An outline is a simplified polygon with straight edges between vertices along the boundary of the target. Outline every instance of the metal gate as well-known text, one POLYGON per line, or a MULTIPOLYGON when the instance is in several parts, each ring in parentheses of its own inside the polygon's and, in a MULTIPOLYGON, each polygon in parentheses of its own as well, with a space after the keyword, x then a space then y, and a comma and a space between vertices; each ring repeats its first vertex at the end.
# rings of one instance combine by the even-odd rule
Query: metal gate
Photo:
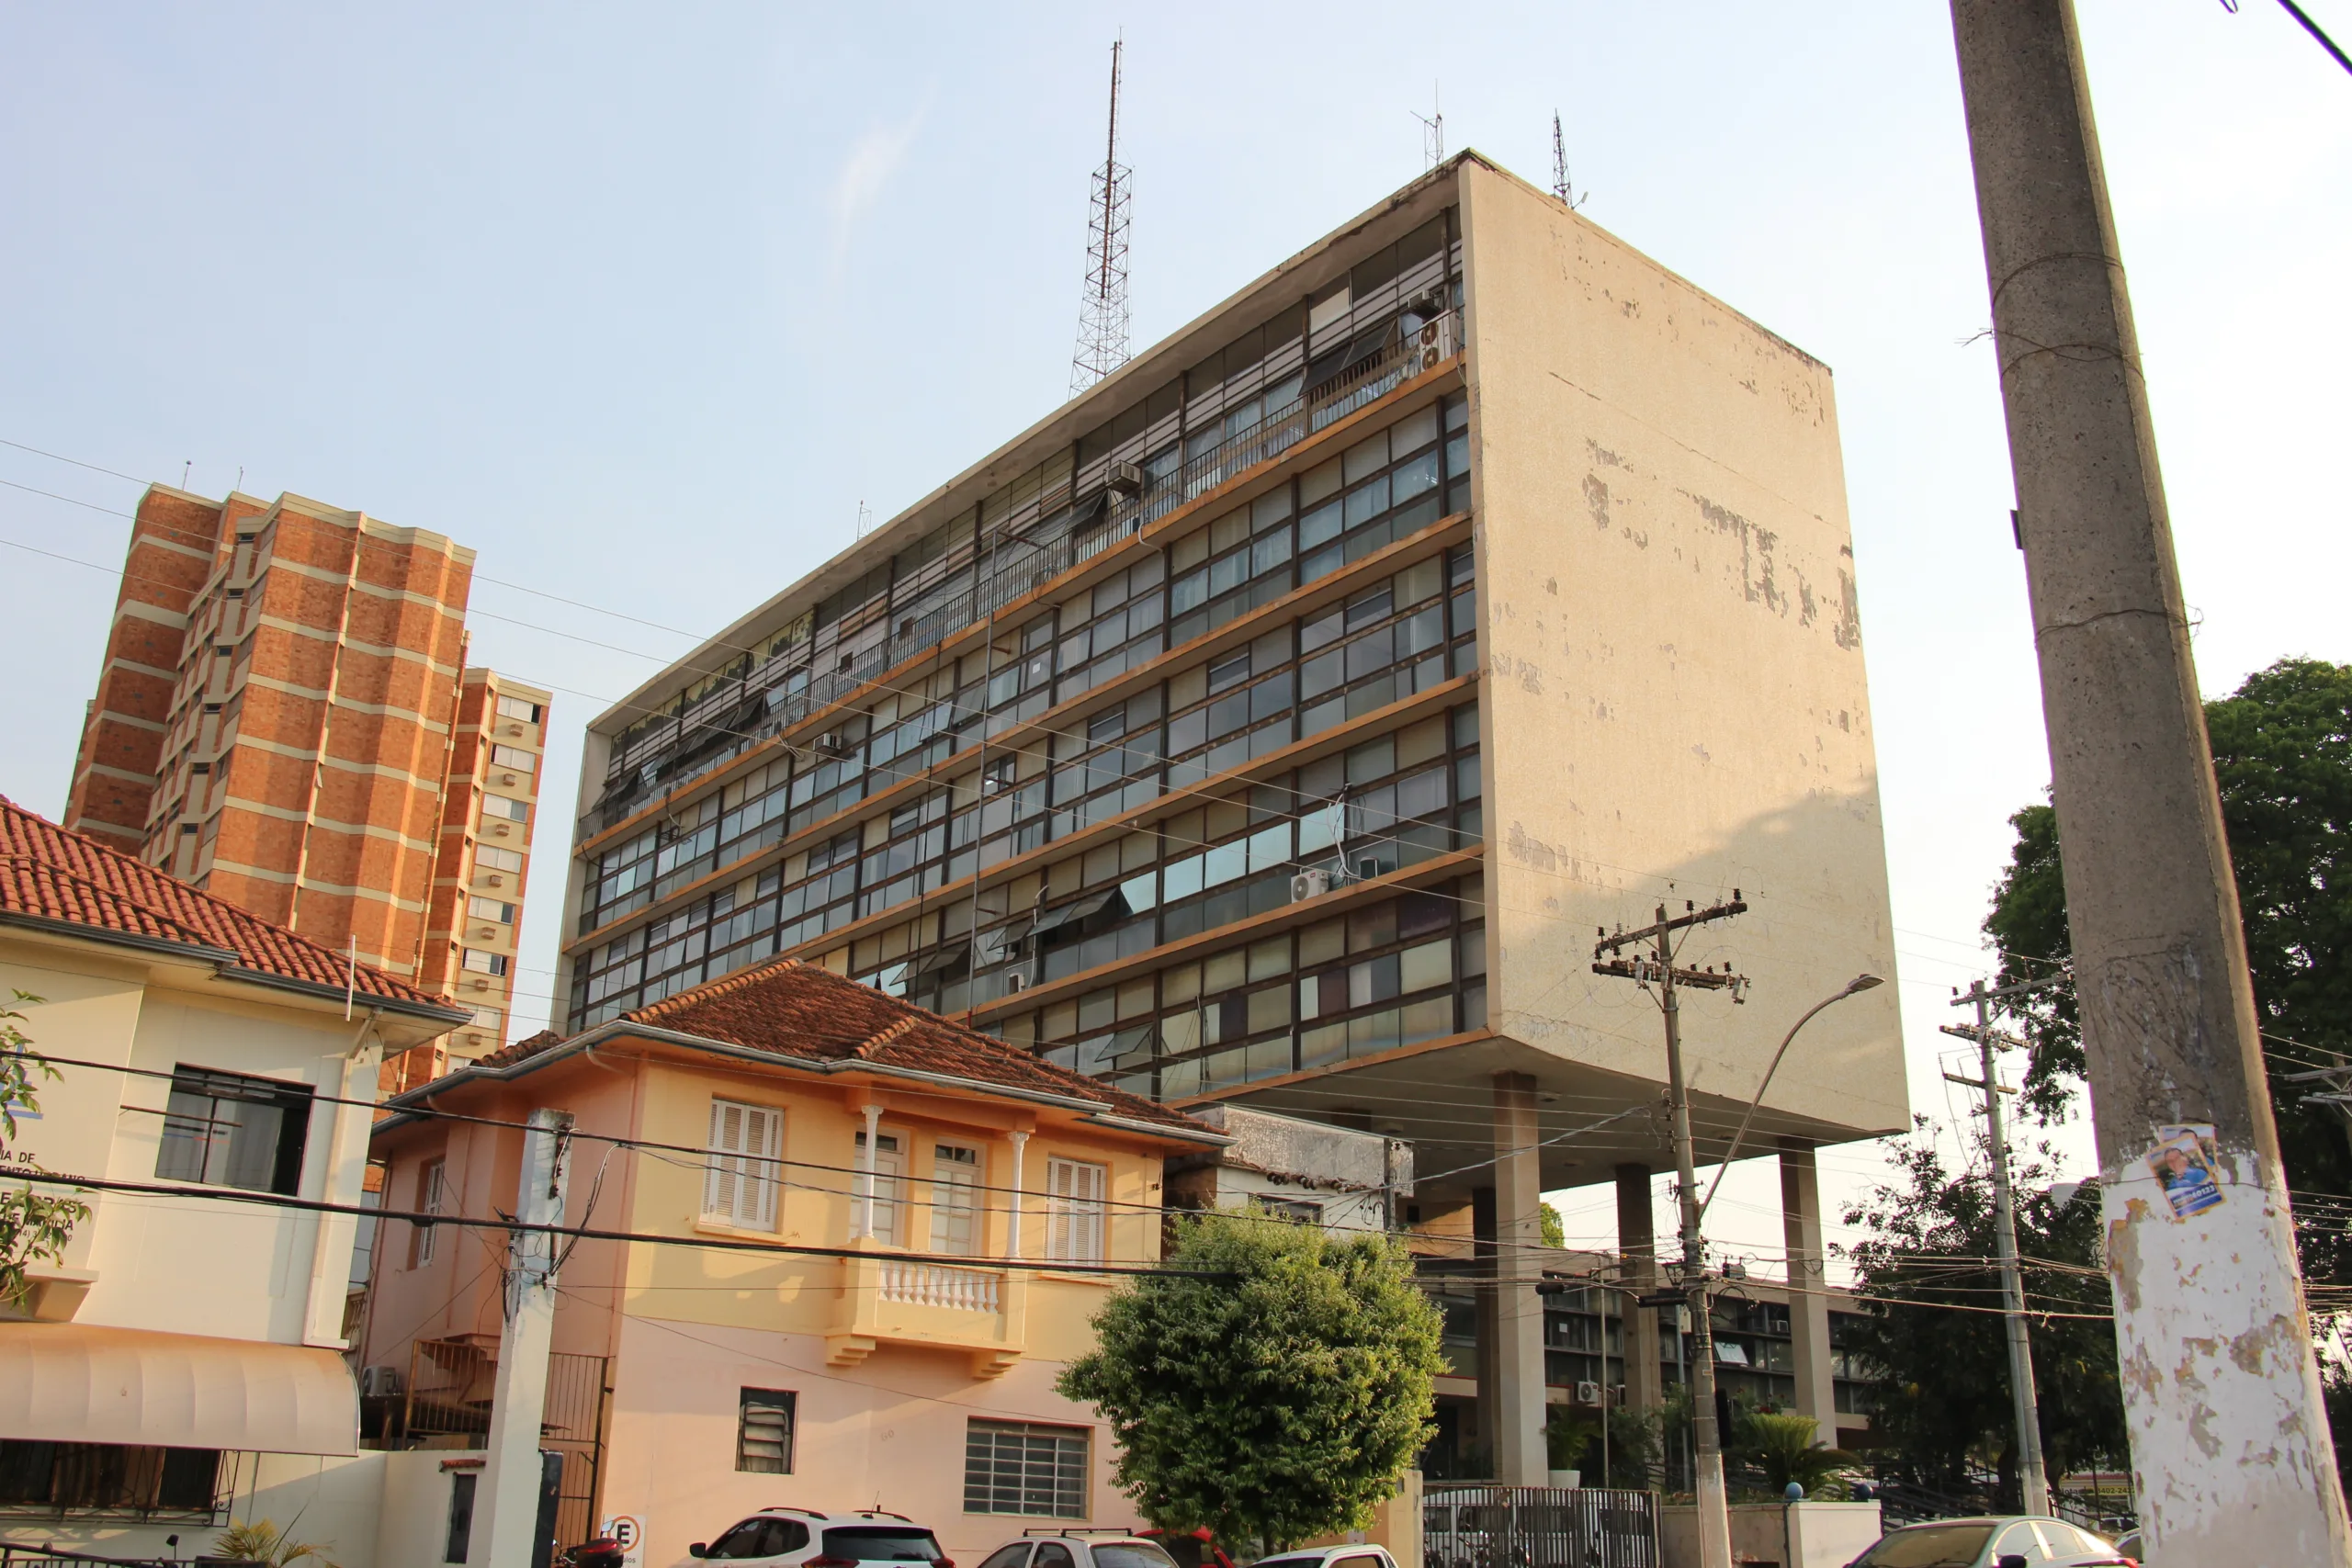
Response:
MULTIPOLYGON (((540 1449, 563 1453, 556 1527, 558 1545, 569 1546, 589 1540, 594 1533, 608 1364, 606 1357, 553 1351, 548 1357, 540 1449)), ((417 1340, 413 1348, 398 1446, 480 1448, 486 1445, 495 1387, 495 1348, 458 1340, 417 1340)))
POLYGON ((1449 1486, 1424 1495, 1424 1568, 1658 1568, 1657 1495, 1653 1491, 1449 1486))

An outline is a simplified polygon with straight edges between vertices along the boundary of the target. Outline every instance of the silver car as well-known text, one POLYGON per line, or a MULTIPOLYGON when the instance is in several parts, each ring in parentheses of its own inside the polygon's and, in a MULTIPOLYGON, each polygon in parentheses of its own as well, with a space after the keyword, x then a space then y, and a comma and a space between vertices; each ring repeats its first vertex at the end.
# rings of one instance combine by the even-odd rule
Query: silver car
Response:
POLYGON ((1938 1520, 1904 1527, 1891 1531, 1850 1564, 1849 1568, 2131 1568, 2132 1561, 2109 1542, 2065 1521, 2044 1516, 2001 1516, 1938 1520))

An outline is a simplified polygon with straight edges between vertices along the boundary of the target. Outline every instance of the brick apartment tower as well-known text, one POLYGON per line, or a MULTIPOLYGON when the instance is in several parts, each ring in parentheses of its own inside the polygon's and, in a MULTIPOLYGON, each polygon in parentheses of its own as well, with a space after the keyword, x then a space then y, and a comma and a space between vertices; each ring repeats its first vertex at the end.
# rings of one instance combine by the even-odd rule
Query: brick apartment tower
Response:
POLYGON ((548 695, 466 667, 465 613, 474 554, 444 537, 288 494, 272 503, 236 492, 219 502, 153 485, 138 504, 107 651, 79 750, 63 821, 254 913, 477 1008, 479 1023, 448 1041, 451 1053, 472 1056, 502 1043, 511 995, 513 954, 548 695), (469 919, 475 908, 504 912, 504 919, 469 919))

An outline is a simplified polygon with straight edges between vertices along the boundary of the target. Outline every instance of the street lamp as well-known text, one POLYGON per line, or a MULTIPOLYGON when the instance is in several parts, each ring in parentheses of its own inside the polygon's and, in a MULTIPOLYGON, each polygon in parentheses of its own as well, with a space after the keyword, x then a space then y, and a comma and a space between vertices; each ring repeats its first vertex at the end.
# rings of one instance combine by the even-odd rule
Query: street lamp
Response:
POLYGON ((1747 1109, 1697 1214, 1702 1219, 1741 1145, 1781 1062, 1799 1032, 1815 1017, 1836 1003, 1883 984, 1882 977, 1864 972, 1847 984, 1842 989, 1815 1005, 1796 1021, 1773 1055, 1753 1100, 1747 1109))

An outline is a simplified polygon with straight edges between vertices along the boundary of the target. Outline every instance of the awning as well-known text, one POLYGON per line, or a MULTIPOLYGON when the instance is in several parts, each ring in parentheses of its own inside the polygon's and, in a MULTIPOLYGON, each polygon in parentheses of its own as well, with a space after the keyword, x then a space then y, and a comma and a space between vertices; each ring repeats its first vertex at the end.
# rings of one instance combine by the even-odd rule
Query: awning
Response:
POLYGON ((326 1455, 357 1453, 357 1395, 353 1378, 340 1354, 323 1348, 69 1323, 0 1322, 0 1431, 12 1438, 326 1455))

